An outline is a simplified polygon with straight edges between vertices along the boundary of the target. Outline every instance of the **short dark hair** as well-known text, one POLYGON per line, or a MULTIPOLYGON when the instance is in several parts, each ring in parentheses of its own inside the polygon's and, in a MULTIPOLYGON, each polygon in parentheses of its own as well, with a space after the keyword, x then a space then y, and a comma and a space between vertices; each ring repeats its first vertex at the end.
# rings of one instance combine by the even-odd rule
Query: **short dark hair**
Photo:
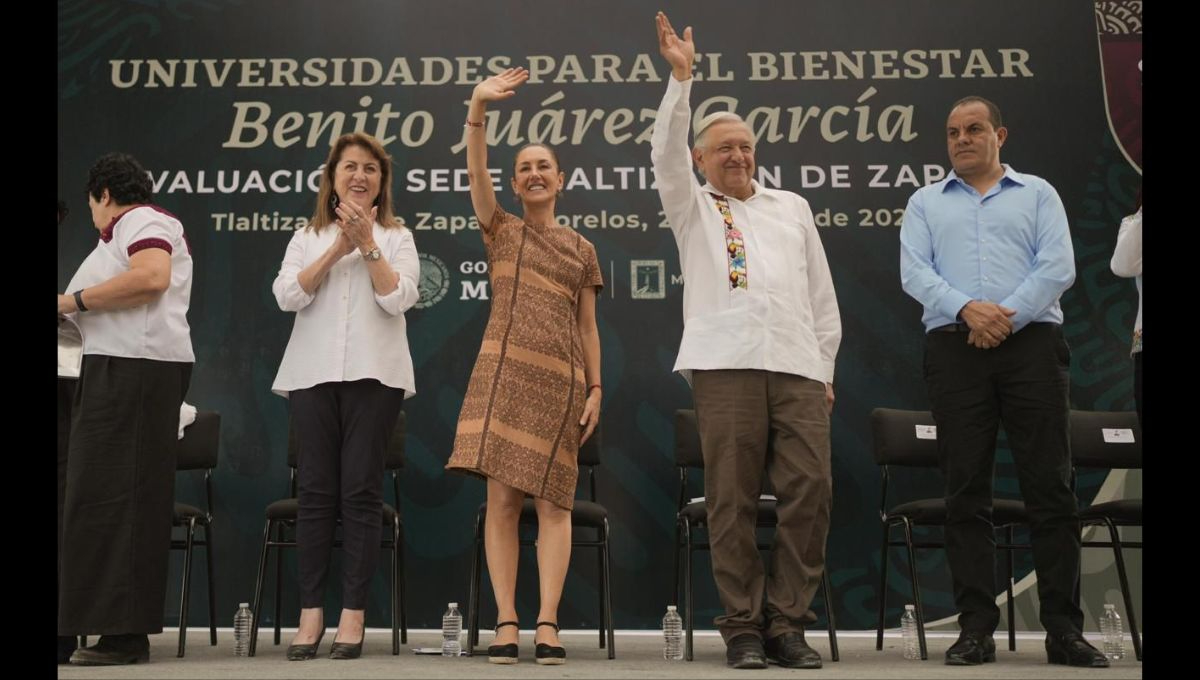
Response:
POLYGON ((954 103, 951 110, 952 111, 962 106, 974 103, 978 103, 982 104, 987 108, 989 116, 989 121, 995 130, 1003 127, 1001 112, 997 105, 984 97, 972 95, 963 98, 954 103))
POLYGON ((132 155, 121 153, 109 153, 99 158, 89 171, 87 190, 90 196, 98 202, 101 198, 104 190, 107 189, 110 197, 116 205, 128 205, 150 203, 153 198, 152 184, 149 175, 139 162, 132 155))

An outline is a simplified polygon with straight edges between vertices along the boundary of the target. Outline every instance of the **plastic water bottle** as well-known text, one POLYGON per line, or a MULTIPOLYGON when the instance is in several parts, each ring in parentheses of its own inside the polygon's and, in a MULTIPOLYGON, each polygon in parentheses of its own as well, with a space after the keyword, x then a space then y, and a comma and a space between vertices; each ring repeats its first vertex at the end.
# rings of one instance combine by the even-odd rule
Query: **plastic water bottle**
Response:
POLYGON ((1122 622, 1113 604, 1104 604, 1105 611, 1099 622, 1099 627, 1103 637, 1103 653, 1109 660, 1118 660, 1124 657, 1123 629, 1122 622))
POLYGON ((460 637, 462 628, 462 618, 456 602, 449 602, 447 610, 443 616, 443 634, 442 655, 446 657, 456 657, 460 655, 461 649, 460 637))
POLYGON ((901 626, 903 649, 903 658, 911 660, 920 660, 919 638, 914 604, 906 604, 904 613, 901 619, 901 626))
POLYGON ((682 620, 675 605, 667 606, 667 612, 663 619, 664 649, 664 659, 675 661, 682 660, 684 656, 682 641, 682 620))
POLYGON ((248 603, 242 602, 239 606, 234 618, 234 653, 235 657, 247 657, 249 653, 253 616, 248 603))

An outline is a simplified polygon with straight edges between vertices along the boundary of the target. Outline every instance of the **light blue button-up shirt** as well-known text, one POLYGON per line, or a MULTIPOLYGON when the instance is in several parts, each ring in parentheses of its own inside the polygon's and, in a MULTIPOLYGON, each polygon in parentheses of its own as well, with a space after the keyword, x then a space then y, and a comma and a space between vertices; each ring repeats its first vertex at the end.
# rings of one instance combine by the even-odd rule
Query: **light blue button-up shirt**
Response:
POLYGON ((957 321, 958 312, 971 300, 991 301, 1017 311, 1012 318, 1015 333, 1031 322, 1063 322, 1059 298, 1075 279, 1074 255, 1066 213, 1057 192, 1048 182, 1036 176, 1018 173, 1006 164, 1003 178, 982 195, 951 171, 946 179, 916 191, 908 202, 900 233, 901 249, 900 273, 903 290, 924 306, 923 323, 927 331, 957 321))

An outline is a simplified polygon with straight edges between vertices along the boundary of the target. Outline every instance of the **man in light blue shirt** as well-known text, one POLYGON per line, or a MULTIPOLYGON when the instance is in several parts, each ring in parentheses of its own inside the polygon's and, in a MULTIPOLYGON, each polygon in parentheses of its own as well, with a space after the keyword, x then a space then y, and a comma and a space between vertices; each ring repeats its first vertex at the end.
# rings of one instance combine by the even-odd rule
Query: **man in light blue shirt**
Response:
POLYGON ((1008 138, 997 105, 980 97, 967 97, 954 104, 947 121, 947 144, 953 170, 945 180, 919 190, 910 198, 901 231, 901 278, 903 290, 923 305, 926 339, 924 368, 933 416, 937 425, 940 466, 946 479, 946 547, 962 634, 946 653, 947 665, 974 665, 995 660, 994 631, 1000 619, 995 601, 994 534, 991 520, 995 443, 999 424, 1006 429, 1028 515, 1048 662, 1075 666, 1106 667, 1109 661, 1081 636, 1083 615, 1074 598, 1078 577, 1081 539, 1076 502, 1069 480, 1068 396, 1070 351, 1062 334, 1060 296, 1075 281, 1074 255, 1065 211, 1056 190, 1042 178, 1019 173, 999 161, 999 150, 1008 138))

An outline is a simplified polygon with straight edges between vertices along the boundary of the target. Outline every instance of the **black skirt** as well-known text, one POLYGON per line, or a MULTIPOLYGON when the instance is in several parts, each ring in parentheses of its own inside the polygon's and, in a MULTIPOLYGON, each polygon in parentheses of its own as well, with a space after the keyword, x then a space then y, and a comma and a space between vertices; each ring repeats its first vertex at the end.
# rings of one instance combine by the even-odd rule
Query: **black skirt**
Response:
POLYGON ((161 632, 170 544, 179 410, 189 382, 192 364, 94 355, 85 355, 73 405, 63 517, 58 628, 58 635, 93 635, 161 632))

